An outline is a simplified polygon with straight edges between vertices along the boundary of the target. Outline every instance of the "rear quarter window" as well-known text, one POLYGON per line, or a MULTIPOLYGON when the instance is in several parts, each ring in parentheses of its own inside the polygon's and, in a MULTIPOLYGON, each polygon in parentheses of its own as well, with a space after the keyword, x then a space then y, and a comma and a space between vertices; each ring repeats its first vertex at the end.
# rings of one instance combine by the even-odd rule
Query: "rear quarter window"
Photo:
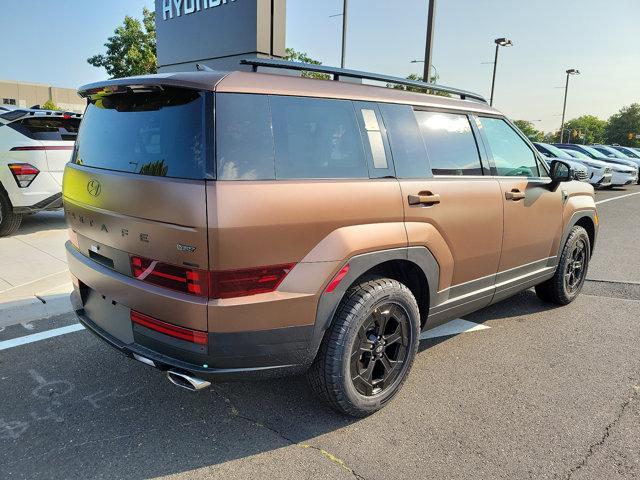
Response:
POLYGON ((358 125, 355 109, 352 101, 230 93, 216 95, 217 174, 219 180, 257 180, 290 179, 369 178, 361 132, 358 125))
POLYGON ((75 141, 77 136, 81 121, 79 118, 66 119, 59 117, 32 117, 16 121, 9 124, 10 127, 30 138, 42 141, 75 141))

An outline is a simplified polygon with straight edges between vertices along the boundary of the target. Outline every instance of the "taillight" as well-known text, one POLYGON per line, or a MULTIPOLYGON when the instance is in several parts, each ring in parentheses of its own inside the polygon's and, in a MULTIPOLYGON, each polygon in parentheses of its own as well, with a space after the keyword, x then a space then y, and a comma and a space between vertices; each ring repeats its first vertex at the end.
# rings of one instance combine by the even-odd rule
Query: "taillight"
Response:
POLYGON ((159 286, 185 293, 204 297, 208 297, 208 273, 202 270, 194 269, 168 264, 146 258, 135 256, 131 256, 131 265, 133 274, 136 279, 159 286))
POLYGON ((208 342, 208 336, 206 332, 186 328, 171 324, 154 318, 131 309, 130 314, 131 321, 134 323, 175 338, 200 345, 206 345, 208 342))
POLYGON ((295 264, 287 264, 246 269, 208 272, 203 270, 168 264, 138 256, 131 256, 131 266, 134 277, 139 280, 166 288, 206 298, 217 299, 239 297, 275 291, 295 264))
POLYGON ((209 289, 211 298, 231 298, 271 292, 277 289, 284 279, 294 266, 296 264, 285 264, 281 265, 269 266, 238 270, 220 271, 214 271, 210 273, 210 285, 209 289))
POLYGON ((17 184, 21 188, 25 188, 29 186, 40 172, 37 168, 29 164, 25 163, 14 163, 8 165, 12 173, 17 184))

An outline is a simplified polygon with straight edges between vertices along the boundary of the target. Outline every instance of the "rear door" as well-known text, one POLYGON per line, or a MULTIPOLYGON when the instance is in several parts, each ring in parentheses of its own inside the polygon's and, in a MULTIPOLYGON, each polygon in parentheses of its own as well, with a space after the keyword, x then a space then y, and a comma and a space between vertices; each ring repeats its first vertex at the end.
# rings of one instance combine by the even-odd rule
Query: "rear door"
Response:
POLYGON ((438 305, 432 305, 430 316, 431 325, 454 314, 462 314, 463 310, 470 311, 488 304, 493 294, 494 281, 499 261, 502 236, 502 205, 499 185, 491 175, 483 151, 476 140, 477 134, 466 113, 453 111, 413 110, 410 106, 394 105, 380 105, 389 135, 396 171, 401 187, 409 246, 427 246, 435 256, 440 267, 440 279, 438 305))
MULTIPOLYGON (((67 221, 77 235, 81 253, 99 263, 124 275, 132 276, 131 255, 176 266, 208 270, 206 191, 205 184, 210 174, 206 153, 205 117, 213 105, 212 98, 207 94, 192 90, 168 87, 157 91, 132 92, 94 97, 89 104, 78 137, 73 159, 65 171, 63 191, 67 221)), ((177 321, 190 328, 206 330, 206 301, 193 297, 188 302, 193 308, 188 312, 169 312, 156 297, 132 290, 118 292, 119 300, 127 306, 173 323, 177 321)), ((158 294, 163 298, 173 294, 169 289, 160 289, 158 294)), ((164 274, 164 279, 180 281, 164 274)), ((106 278, 102 288, 109 289, 106 278)), ((165 305, 178 305, 175 301, 165 305)))
POLYGON ((496 176, 501 188, 504 213, 504 237, 497 281, 498 289, 517 289, 520 284, 527 283, 537 276, 543 276, 553 269, 556 252, 552 252, 552 247, 561 231, 563 194, 560 188, 551 188, 551 181, 546 170, 524 138, 504 118, 480 117, 478 123, 491 156, 496 176))

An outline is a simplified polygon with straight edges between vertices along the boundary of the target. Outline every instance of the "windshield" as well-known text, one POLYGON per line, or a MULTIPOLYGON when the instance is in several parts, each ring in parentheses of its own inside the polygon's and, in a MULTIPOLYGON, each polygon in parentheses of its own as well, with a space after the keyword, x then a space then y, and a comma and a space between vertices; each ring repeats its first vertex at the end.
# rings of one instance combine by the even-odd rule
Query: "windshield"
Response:
POLYGON ((599 146, 597 149, 604 152, 608 155, 610 154, 615 156, 617 158, 624 159, 628 158, 625 155, 612 148, 604 146, 599 146))
POLYGON ((541 145, 553 155, 557 158, 571 159, 572 157, 565 151, 553 145, 541 143, 540 145, 541 145))
POLYGON ((204 94, 193 90, 177 88, 165 88, 160 91, 119 94, 99 97, 91 100, 85 113, 78 136, 76 150, 72 162, 81 165, 98 168, 146 175, 196 179, 206 179, 207 165, 204 147, 204 94))
POLYGON ((584 159, 588 160, 591 158, 590 157, 583 153, 578 151, 570 150, 565 151, 571 156, 578 159, 584 159))
POLYGON ((601 158, 606 157, 606 154, 595 149, 595 148, 587 146, 581 146, 581 147, 587 154, 592 156, 592 158, 601 158))

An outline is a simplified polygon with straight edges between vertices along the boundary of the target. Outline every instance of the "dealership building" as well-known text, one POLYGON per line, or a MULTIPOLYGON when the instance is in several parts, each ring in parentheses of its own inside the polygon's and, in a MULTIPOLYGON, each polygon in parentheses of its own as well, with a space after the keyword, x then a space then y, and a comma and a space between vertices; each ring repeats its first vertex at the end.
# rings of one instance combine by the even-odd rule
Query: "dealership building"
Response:
POLYGON ((41 105, 51 100, 61 109, 80 113, 84 111, 86 105, 86 101, 79 97, 75 89, 56 87, 43 84, 4 80, 0 80, 0 105, 6 105, 24 108, 41 105))

